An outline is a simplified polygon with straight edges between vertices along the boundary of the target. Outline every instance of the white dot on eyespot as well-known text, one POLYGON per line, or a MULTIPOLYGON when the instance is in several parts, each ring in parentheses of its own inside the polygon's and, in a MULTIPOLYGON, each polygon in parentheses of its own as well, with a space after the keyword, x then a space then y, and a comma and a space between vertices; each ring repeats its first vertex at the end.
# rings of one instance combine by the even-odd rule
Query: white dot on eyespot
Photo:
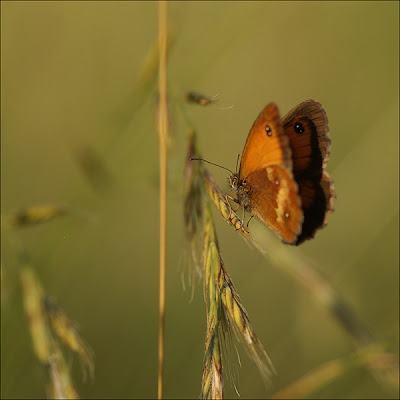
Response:
POLYGON ((289 213, 286 212, 285 215, 286 218, 289 218, 289 213))
POLYGON ((276 180, 275 183, 277 186, 279 184, 279 180, 276 180))

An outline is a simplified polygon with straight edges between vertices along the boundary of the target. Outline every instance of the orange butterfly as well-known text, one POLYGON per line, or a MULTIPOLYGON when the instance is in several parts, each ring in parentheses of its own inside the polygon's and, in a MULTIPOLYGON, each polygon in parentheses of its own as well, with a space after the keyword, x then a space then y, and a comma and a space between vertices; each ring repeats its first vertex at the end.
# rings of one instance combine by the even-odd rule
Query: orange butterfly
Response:
POLYGON ((333 182, 325 170, 330 150, 330 142, 327 117, 322 105, 312 99, 295 106, 281 121, 277 106, 273 103, 266 106, 256 119, 249 133, 242 155, 239 172, 230 176, 230 184, 237 194, 237 201, 244 210, 256 216, 279 235, 285 243, 297 245, 308 239, 314 237, 316 230, 326 225, 326 217, 333 209, 333 201, 335 197, 333 182))

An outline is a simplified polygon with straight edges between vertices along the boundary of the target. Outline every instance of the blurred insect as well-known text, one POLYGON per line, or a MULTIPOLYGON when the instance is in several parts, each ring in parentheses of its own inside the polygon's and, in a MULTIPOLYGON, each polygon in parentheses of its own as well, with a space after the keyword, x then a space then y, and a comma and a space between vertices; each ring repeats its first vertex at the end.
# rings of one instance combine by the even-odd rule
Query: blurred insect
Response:
POLYGON ((200 93, 193 91, 189 91, 184 94, 185 99, 189 102, 195 103, 201 105, 209 105, 217 102, 217 97, 220 95, 218 94, 210 98, 200 93))
MULTIPOLYGON (((205 106, 218 103, 218 99, 219 93, 213 96, 214 97, 209 97, 200 93, 194 91, 184 92, 184 97, 186 101, 204 106, 205 106)), ((228 107, 218 107, 221 109, 230 109, 233 107, 232 105, 228 107)))

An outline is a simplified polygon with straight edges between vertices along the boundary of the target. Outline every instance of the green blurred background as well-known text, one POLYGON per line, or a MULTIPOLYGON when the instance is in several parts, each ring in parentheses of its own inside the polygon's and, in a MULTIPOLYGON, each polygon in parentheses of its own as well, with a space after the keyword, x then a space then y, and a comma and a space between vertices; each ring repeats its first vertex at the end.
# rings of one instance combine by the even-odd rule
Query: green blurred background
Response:
MULTIPOLYGON (((82 384, 77 358, 66 351, 81 398, 156 398, 157 389, 158 263, 158 137, 156 119, 156 85, 147 77, 149 56, 157 41, 157 2, 13 2, 1 1, 1 215, 36 204, 69 204, 76 213, 36 227, 2 232, 1 394, 3 398, 43 398, 48 374, 35 358, 23 306, 19 275, 18 250, 25 249, 46 290, 79 325, 81 334, 95 351, 96 381, 82 384), (92 189, 77 162, 76 153, 89 146, 102 158, 112 183, 107 192, 92 189)), ((377 339, 384 342, 390 352, 398 353, 399 271, 399 2, 169 2, 169 22, 173 38, 169 53, 170 127, 169 161, 167 311, 165 377, 165 398, 197 398, 200 393, 206 319, 201 283, 196 284, 194 300, 190 302, 190 290, 183 291, 181 275, 187 276, 187 256, 183 226, 182 185, 188 126, 181 111, 183 107, 196 129, 203 157, 233 169, 250 127, 260 110, 271 100, 277 103, 283 115, 301 101, 312 98, 322 103, 328 114, 332 143, 328 170, 335 182, 337 199, 327 227, 297 249, 274 240, 274 245, 307 259, 331 282, 377 339), (220 93, 218 105, 204 107, 182 103, 182 92, 193 89, 211 96, 220 93)), ((251 248, 215 213, 219 239, 225 264, 249 314, 252 324, 277 369, 271 389, 266 387, 253 363, 244 352, 237 385, 242 398, 265 398, 325 362, 352 354, 355 350, 352 340, 322 307, 316 304, 298 283, 251 248)), ((394 396, 379 385, 367 370, 356 367, 313 395, 318 398, 382 398, 394 396)), ((258 222, 251 222, 259 243, 272 234, 258 222)), ((226 190, 227 172, 213 167, 212 173, 226 190)), ((237 397, 232 386, 226 378, 226 397, 237 397)))

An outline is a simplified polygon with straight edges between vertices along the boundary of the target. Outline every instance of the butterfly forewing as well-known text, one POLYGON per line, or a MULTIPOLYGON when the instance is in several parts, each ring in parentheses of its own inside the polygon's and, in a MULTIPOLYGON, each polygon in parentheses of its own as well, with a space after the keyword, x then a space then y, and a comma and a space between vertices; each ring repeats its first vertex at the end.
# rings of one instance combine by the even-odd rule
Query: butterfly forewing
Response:
POLYGON ((242 156, 239 173, 239 179, 245 178, 251 173, 257 170, 272 165, 281 165, 289 169, 291 168, 291 153, 288 139, 283 130, 277 106, 273 102, 263 109, 255 121, 251 129, 246 142, 242 156))

